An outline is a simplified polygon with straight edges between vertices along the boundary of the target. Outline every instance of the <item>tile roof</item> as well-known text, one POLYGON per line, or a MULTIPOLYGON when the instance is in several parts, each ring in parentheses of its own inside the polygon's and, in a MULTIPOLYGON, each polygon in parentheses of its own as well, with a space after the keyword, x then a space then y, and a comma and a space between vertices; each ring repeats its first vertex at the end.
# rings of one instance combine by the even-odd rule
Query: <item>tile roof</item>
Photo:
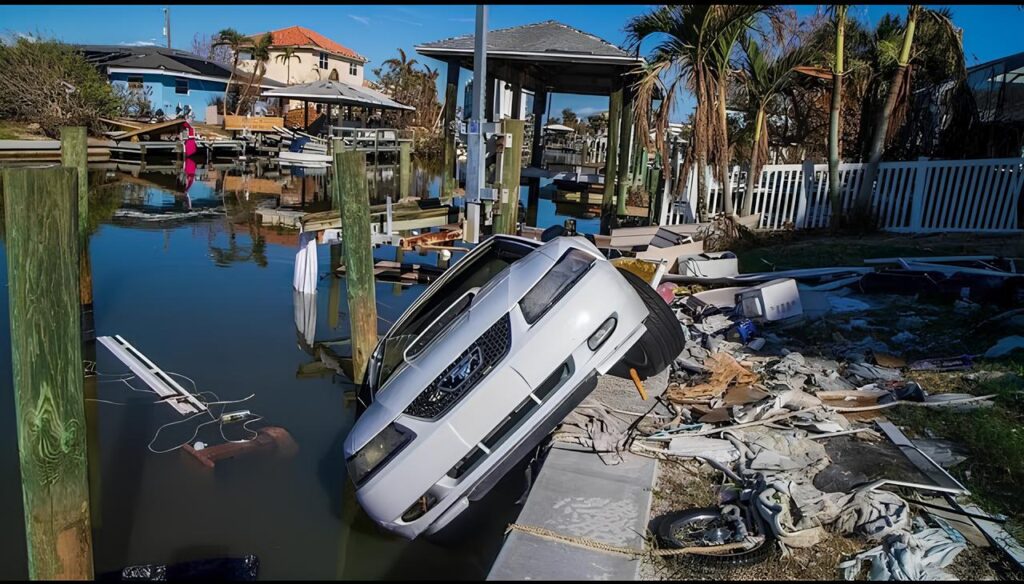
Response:
POLYGON ((299 26, 293 26, 268 32, 248 35, 248 38, 255 40, 269 33, 272 37, 272 46, 314 46, 344 56, 365 62, 368 60, 354 51, 312 30, 299 26))
MULTIPOLYGON (((613 44, 593 35, 553 20, 490 31, 488 33, 488 51, 496 51, 541 53, 560 53, 625 58, 635 57, 634 55, 613 44)), ((423 44, 416 47, 417 51, 421 49, 474 50, 474 35, 470 34, 423 44)))

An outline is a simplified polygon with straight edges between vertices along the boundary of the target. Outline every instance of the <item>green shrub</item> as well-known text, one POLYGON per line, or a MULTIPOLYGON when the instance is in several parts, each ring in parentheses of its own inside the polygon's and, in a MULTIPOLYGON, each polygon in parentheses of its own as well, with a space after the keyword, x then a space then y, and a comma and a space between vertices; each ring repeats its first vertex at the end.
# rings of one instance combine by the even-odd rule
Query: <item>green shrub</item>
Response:
POLYGON ((0 44, 0 117, 38 123, 46 136, 57 137, 61 126, 78 125, 87 127, 93 133, 99 133, 102 125, 98 118, 117 116, 121 110, 121 100, 97 69, 69 46, 56 41, 21 37, 11 44, 0 44))

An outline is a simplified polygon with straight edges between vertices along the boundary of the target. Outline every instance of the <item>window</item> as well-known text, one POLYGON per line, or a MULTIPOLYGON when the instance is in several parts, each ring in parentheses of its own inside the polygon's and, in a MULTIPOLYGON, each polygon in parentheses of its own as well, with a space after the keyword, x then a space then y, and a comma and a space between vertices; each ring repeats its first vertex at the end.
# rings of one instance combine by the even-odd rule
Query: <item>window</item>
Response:
POLYGON ((252 54, 250 51, 244 50, 240 50, 238 54, 240 62, 241 61, 245 61, 252 60, 252 54))
POLYGON ((328 54, 324 52, 319 52, 319 69, 327 69, 329 65, 328 64, 328 54))
POLYGON ((127 79, 128 89, 131 90, 141 90, 143 87, 143 77, 140 75, 129 75, 127 79))
POLYGON ((349 74, 352 76, 357 76, 358 74, 358 65, 354 63, 350 63, 349 66, 349 74))
POLYGON ((177 78, 175 82, 175 93, 188 95, 189 91, 189 83, 188 79, 177 78))

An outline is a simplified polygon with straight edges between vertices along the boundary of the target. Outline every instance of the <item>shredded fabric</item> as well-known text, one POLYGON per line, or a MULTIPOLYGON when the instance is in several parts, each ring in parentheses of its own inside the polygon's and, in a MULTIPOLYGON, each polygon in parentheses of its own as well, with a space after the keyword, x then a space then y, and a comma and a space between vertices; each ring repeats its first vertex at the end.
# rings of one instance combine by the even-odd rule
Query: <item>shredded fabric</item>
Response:
POLYGON ((862 552, 850 560, 840 563, 838 567, 841 576, 846 580, 856 579, 862 570, 862 563, 866 561, 870 562, 868 578, 875 581, 894 580, 908 581, 937 580, 957 580, 954 576, 943 569, 951 564, 958 554, 966 548, 966 542, 954 540, 943 528, 925 528, 912 533, 907 532, 895 533, 886 537, 881 545, 862 552))

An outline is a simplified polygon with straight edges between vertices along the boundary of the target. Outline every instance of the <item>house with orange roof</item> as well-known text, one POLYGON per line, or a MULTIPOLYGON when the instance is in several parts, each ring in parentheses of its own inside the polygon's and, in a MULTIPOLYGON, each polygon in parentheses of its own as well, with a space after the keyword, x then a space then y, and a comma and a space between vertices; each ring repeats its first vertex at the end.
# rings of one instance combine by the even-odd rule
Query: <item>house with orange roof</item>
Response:
MULTIPOLYGON (((298 25, 286 28, 246 36, 254 42, 269 33, 272 37, 270 58, 266 65, 266 77, 290 85, 312 82, 319 80, 339 80, 359 87, 363 85, 364 77, 364 69, 367 59, 351 49, 313 30, 298 25), (286 60, 281 56, 286 48, 293 48, 293 57, 286 60)), ((252 71, 255 67, 255 62, 248 53, 242 50, 239 67, 247 71, 252 71)))

